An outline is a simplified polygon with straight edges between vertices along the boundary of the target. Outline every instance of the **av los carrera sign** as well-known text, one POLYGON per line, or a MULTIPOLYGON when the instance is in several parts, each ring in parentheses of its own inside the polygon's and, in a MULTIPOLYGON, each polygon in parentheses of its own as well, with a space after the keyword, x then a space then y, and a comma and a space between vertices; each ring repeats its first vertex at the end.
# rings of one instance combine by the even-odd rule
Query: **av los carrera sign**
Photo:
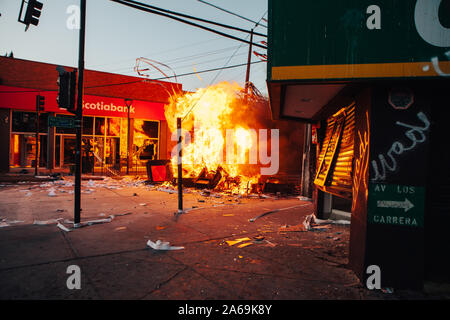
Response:
POLYGON ((369 183, 368 206, 368 221, 372 224, 384 224, 414 227, 424 227, 425 193, 424 187, 389 184, 381 184, 369 183))

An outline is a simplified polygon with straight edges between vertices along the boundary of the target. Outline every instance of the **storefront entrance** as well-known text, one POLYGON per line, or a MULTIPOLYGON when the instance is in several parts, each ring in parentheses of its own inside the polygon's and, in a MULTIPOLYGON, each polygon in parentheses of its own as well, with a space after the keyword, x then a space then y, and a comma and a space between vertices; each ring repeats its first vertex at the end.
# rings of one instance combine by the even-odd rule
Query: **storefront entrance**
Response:
POLYGON ((72 165, 75 165, 75 156, 76 138, 71 136, 62 136, 63 141, 62 146, 62 153, 63 155, 62 160, 61 167, 68 167, 72 165))

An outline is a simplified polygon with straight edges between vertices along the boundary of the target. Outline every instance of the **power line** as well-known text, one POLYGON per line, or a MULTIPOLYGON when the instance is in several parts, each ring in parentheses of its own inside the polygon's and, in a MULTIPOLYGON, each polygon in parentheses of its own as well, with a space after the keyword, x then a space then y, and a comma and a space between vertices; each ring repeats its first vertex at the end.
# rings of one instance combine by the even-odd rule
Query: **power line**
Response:
MULTIPOLYGON (((196 17, 189 15, 173 11, 150 5, 140 2, 132 0, 120 0, 127 2, 147 8, 174 15, 186 18, 203 22, 207 23, 234 30, 247 33, 250 33, 250 31, 241 28, 228 25, 213 21, 201 18, 196 17)), ((267 35, 259 33, 255 33, 253 34, 258 35, 263 37, 267 37, 267 35)))
MULTIPOLYGON (((145 7, 145 4, 136 5, 129 2, 125 0, 109 0, 117 3, 127 6, 143 11, 167 17, 175 20, 181 22, 212 32, 234 40, 240 41, 245 43, 250 44, 250 42, 240 38, 225 33, 188 21, 171 15, 158 11, 150 9, 145 7)), ((267 50, 267 47, 253 42, 253 45, 267 50)), ((250 30, 245 32, 251 32, 250 30)))
POLYGON ((219 7, 215 5, 202 0, 196 0, 198 1, 205 4, 213 7, 220 10, 238 17, 245 20, 256 24, 256 26, 255 27, 259 25, 263 26, 263 27, 267 28, 267 26, 266 25, 260 24, 261 18, 259 22, 257 22, 242 16, 225 9, 219 7))
MULTIPOLYGON (((158 81, 173 78, 176 76, 168 76, 167 77, 163 77, 152 79, 145 79, 127 82, 111 84, 93 86, 85 87, 85 89, 90 89, 94 88, 107 87, 140 83, 150 81, 158 81)), ((201 73, 204 73, 216 71, 228 69, 235 68, 247 65, 247 63, 243 63, 241 64, 210 69, 194 72, 186 73, 178 75, 177 76, 178 77, 193 75, 201 73)), ((53 92, 57 90, 23 90, 21 91, 0 91, 0 93, 17 93, 38 92, 53 92)), ((261 63, 265 61, 254 61, 256 62, 251 62, 251 64, 261 63)))

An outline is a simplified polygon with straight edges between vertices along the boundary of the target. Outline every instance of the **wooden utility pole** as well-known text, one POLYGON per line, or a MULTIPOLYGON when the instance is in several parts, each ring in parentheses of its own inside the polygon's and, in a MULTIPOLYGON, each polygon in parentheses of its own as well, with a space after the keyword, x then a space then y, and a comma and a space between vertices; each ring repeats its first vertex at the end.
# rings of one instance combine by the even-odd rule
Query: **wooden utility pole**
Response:
POLYGON ((248 93, 249 83, 250 70, 252 53, 253 34, 253 30, 255 29, 251 29, 250 38, 249 50, 248 55, 247 69, 246 73, 245 86, 245 101, 247 102, 248 93))

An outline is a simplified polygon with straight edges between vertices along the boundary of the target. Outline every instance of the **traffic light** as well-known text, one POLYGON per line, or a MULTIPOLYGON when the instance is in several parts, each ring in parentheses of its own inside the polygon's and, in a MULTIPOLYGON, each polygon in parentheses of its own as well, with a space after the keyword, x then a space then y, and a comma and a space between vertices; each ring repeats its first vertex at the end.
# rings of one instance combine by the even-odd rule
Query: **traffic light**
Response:
POLYGON ((75 101, 76 93, 76 79, 77 73, 76 71, 70 72, 59 70, 59 76, 57 81, 59 90, 58 92, 57 101, 59 108, 66 109, 72 113, 76 113, 75 101))
POLYGON ((69 99, 69 93, 70 73, 65 71, 63 72, 65 73, 60 74, 57 81, 59 90, 58 92, 57 101, 59 108, 68 109, 69 99))
POLYGON ((45 97, 43 96, 37 95, 36 98, 36 108, 37 112, 42 111, 44 111, 45 99, 45 97))
POLYGON ((41 15, 41 11, 43 7, 43 3, 40 2, 36 0, 28 0, 27 4, 27 8, 24 16, 22 15, 25 2, 25 0, 22 0, 18 21, 26 25, 25 32, 29 28, 30 24, 37 26, 39 22, 39 19, 41 15))

